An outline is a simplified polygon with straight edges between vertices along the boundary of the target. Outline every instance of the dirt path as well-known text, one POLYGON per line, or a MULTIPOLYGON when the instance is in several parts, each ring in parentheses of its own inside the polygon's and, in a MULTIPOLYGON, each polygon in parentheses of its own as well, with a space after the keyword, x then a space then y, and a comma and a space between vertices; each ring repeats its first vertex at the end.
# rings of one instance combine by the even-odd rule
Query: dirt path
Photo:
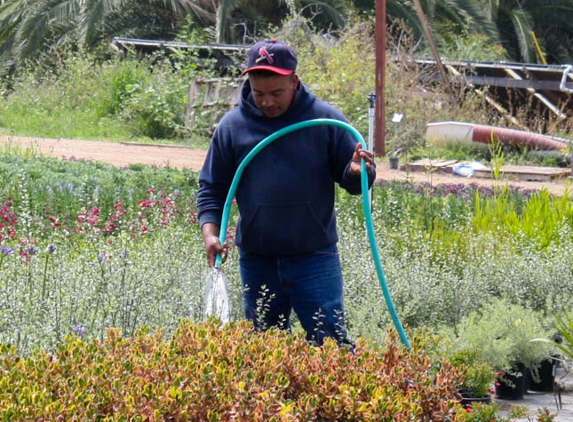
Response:
MULTIPOLYGON (((99 161, 122 167, 137 163, 162 167, 168 166, 180 169, 186 168, 196 171, 200 170, 206 154, 204 150, 194 149, 183 147, 129 143, 118 143, 78 140, 33 138, 10 136, 0 136, 0 145, 32 151, 56 158, 95 161, 99 161)), ((562 195, 570 181, 568 177, 549 182, 499 181, 477 178, 465 178, 440 173, 412 172, 397 170, 390 170, 387 162, 382 162, 377 165, 377 178, 381 180, 407 180, 415 182, 426 182, 435 185, 446 183, 474 183, 481 186, 509 185, 536 190, 546 188, 551 194, 562 195)))
POLYGON ((122 167, 137 163, 164 167, 168 166, 180 169, 189 168, 196 171, 200 170, 206 155, 206 151, 181 147, 152 145, 132 143, 117 143, 79 140, 34 138, 9 136, 0 136, 0 145, 9 145, 13 148, 20 148, 24 150, 31 150, 47 156, 63 159, 99 161, 122 167))

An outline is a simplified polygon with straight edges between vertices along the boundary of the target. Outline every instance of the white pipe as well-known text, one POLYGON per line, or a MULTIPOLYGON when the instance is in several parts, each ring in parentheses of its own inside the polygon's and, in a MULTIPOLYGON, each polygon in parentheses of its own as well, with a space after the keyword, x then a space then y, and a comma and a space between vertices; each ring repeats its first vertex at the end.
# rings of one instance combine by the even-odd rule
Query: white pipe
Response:
MULTIPOLYGON (((368 150, 373 153, 374 150, 374 139, 375 117, 375 107, 376 95, 371 93, 368 97, 369 103, 368 116, 369 120, 368 135, 368 150)), ((372 186, 368 191, 369 204, 372 208, 372 186)))
POLYGON ((573 65, 569 65, 564 69, 560 85, 560 90, 564 92, 573 93, 573 89, 567 87, 567 78, 571 72, 573 68, 573 65))

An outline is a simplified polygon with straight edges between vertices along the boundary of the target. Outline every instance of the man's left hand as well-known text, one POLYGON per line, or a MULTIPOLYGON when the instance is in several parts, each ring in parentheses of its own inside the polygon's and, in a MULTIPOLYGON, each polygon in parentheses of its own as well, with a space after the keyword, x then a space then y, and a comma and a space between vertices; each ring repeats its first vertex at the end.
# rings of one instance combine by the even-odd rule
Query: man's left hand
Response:
POLYGON ((349 171, 350 175, 355 176, 359 176, 361 172, 361 159, 364 159, 367 171, 370 175, 374 170, 375 166, 373 154, 369 151, 362 148, 362 143, 357 143, 350 165, 349 171))

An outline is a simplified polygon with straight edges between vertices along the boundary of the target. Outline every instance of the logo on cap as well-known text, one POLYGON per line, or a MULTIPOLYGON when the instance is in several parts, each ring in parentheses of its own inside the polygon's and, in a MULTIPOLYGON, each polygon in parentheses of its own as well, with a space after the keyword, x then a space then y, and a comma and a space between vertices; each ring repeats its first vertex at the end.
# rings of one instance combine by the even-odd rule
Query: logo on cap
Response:
POLYGON ((256 70, 269 71, 284 76, 292 75, 296 71, 297 61, 296 54, 289 46, 282 42, 278 42, 274 40, 258 42, 249 49, 247 69, 241 73, 243 75, 256 70))
POLYGON ((259 58, 256 59, 256 63, 259 63, 264 60, 267 60, 269 64, 272 64, 275 60, 271 57, 275 55, 270 53, 269 53, 265 47, 261 47, 259 50, 259 58))

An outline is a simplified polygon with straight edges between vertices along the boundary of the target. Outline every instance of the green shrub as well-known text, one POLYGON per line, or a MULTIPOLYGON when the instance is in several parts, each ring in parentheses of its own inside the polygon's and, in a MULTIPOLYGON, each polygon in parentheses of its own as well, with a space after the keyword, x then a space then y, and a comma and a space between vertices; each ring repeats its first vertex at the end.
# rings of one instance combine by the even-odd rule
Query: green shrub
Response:
POLYGON ((516 364, 522 364, 536 374, 541 362, 551 356, 551 348, 546 344, 541 344, 533 341, 534 339, 543 338, 549 339, 550 333, 543 327, 541 314, 525 307, 512 303, 506 299, 495 299, 489 305, 484 305, 480 311, 469 314, 456 329, 459 334, 458 340, 462 346, 476 351, 482 360, 489 363, 495 370, 510 373, 515 370, 516 364))
POLYGON ((188 131, 185 127, 185 116, 187 108, 189 85, 190 81, 174 72, 169 63, 161 65, 155 65, 149 73, 146 78, 136 83, 126 85, 125 90, 127 94, 122 106, 122 113, 121 118, 129 125, 135 137, 148 137, 154 139, 182 138, 188 131))
POLYGON ((567 226, 573 230, 573 203, 567 193, 561 197, 552 196, 547 190, 542 190, 532 195, 526 203, 516 205, 508 189, 504 188, 490 201, 482 201, 478 196, 476 200, 475 213, 472 219, 472 225, 475 231, 500 234, 505 233, 529 239, 536 247, 543 249, 552 244, 557 244, 561 243, 560 228, 567 226))
POLYGON ((495 374, 492 366, 488 363, 480 359, 479 353, 475 350, 471 349, 463 349, 458 351, 449 359, 453 365, 460 368, 463 375, 463 381, 459 388, 469 397, 481 398, 490 395, 495 379, 495 374))
POLYGON ((132 92, 132 87, 136 85, 143 84, 149 76, 149 72, 148 68, 149 64, 146 60, 127 60, 115 62, 111 65, 103 67, 101 77, 101 84, 106 87, 97 98, 95 110, 98 118, 110 116, 119 116, 125 104, 132 92))
POLYGON ((469 422, 509 422, 508 418, 498 416, 498 412, 501 410, 501 406, 496 403, 487 404, 483 403, 476 403, 472 406, 468 406, 465 415, 460 417, 460 421, 469 422))

